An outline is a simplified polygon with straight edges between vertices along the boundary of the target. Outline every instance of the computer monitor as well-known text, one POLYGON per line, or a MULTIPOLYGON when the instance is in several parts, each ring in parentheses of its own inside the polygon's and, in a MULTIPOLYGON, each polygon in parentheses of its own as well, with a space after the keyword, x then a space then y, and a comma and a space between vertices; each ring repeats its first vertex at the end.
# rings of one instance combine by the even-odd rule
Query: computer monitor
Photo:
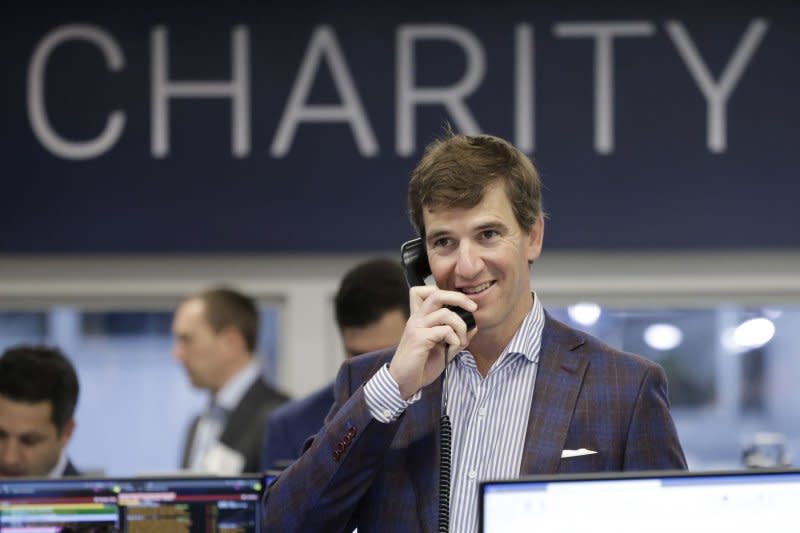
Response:
POLYGON ((79 478, 0 480, 0 530, 4 533, 111 533, 124 532, 203 533, 218 532, 257 533, 261 531, 261 497, 264 486, 264 477, 256 475, 229 477, 160 477, 109 479, 93 479, 79 478))
POLYGON ((122 486, 118 498, 124 531, 131 533, 147 533, 156 531, 167 533, 196 533, 219 532, 254 533, 261 531, 261 494, 264 486, 262 476, 243 476, 239 477, 177 478, 156 478, 140 479, 122 486))
POLYGON ((0 479, 0 530, 4 533, 32 533, 85 532, 108 533, 122 531, 121 519, 117 500, 118 486, 115 480, 95 480, 74 478, 64 479, 0 479))
POLYGON ((797 532, 800 520, 800 469, 750 470, 745 471, 612 473, 556 476, 538 476, 508 481, 484 481, 479 486, 479 531, 483 533, 513 533, 534 531, 538 533, 571 533, 581 531, 596 533, 674 533, 679 532, 772 533, 797 532))

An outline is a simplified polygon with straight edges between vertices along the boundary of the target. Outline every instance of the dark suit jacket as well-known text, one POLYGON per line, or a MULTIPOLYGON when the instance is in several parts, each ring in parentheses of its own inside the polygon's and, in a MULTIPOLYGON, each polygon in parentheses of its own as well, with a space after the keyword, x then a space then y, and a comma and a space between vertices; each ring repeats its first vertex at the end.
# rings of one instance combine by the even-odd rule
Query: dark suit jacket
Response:
MULTIPOLYGON (((269 413, 288 399, 288 397, 272 388, 260 378, 249 388, 238 405, 229 415, 225 426, 219 440, 223 444, 243 454, 245 458, 244 472, 259 472, 259 457, 261 450, 262 429, 269 413)), ((189 459, 191 455, 191 447, 200 417, 198 416, 193 419, 186 438, 181 464, 182 468, 187 468, 189 459)))
MULTIPOLYGON (((437 529, 438 479, 438 426, 441 398, 441 378, 423 390, 422 399, 409 407, 395 423, 383 424, 371 418, 361 385, 392 357, 392 349, 350 359, 343 364, 336 381, 334 406, 309 449, 277 479, 265 496, 266 530, 286 532, 305 531, 350 531, 357 526, 359 533, 433 531, 437 529)), ((520 469, 522 474, 667 469, 686 469, 685 460, 669 410, 666 377, 661 367, 641 357, 620 352, 590 336, 567 326, 546 315, 538 370, 520 469), (587 448, 600 453, 561 459, 562 450, 587 448)))
POLYGON ((80 476, 81 474, 69 459, 68 459, 65 467, 62 473, 62 477, 67 477, 80 476))
POLYGON ((269 414, 264 431, 264 442, 261 459, 261 469, 265 470, 279 466, 283 463, 290 462, 298 458, 307 439, 316 434, 323 425, 325 417, 334 403, 334 387, 332 383, 306 397, 286 403, 269 414))

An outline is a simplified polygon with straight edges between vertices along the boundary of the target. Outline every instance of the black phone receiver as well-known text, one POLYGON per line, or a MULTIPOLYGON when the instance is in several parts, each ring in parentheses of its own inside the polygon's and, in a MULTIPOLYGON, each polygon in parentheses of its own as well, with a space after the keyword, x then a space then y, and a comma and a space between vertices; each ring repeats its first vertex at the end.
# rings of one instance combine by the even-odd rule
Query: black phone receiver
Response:
MULTIPOLYGON (((424 242, 421 238, 415 238, 402 244, 401 249, 401 264, 403 268, 408 286, 414 286, 425 285, 425 280, 431 273, 424 242)), ((445 307, 455 312, 465 323, 468 331, 476 327, 474 315, 460 307, 447 305, 445 307)))

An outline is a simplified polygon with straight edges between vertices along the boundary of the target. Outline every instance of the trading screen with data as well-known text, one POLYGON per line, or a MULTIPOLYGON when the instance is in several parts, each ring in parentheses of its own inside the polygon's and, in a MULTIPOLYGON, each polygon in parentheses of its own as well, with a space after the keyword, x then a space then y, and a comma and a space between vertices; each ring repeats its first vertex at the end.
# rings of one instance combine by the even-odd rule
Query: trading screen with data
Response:
POLYGON ((265 479, 259 476, 239 476, 235 477, 208 477, 103 479, 17 480, 0 482, 0 531, 5 533, 261 533, 261 508, 260 501, 265 479))

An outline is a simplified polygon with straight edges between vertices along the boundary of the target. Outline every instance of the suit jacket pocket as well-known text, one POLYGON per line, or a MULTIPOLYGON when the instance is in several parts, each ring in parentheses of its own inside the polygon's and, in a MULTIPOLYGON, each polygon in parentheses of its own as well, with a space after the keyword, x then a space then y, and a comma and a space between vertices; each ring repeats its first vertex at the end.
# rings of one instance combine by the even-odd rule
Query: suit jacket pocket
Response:
POLYGON ((606 470, 603 466, 604 461, 602 452, 592 454, 569 457, 565 457, 561 458, 559 466, 559 473, 575 473, 594 472, 606 470))

